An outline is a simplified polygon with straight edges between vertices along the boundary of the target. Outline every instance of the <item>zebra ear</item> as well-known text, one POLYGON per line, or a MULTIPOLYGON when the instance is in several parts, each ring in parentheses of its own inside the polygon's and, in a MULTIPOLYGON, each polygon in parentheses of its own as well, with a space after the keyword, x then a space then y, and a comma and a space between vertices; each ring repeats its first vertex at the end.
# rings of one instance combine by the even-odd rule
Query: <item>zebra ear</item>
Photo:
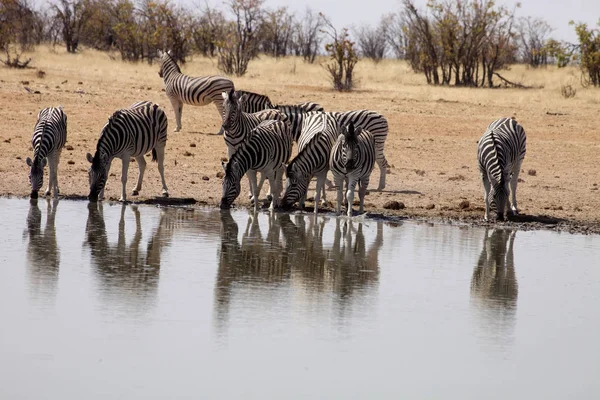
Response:
POLYGON ((93 156, 88 152, 86 155, 86 158, 90 164, 91 163, 93 162, 93 156))
POLYGON ((229 96, 227 92, 223 91, 225 92, 222 92, 222 96, 224 100, 228 100, 229 96))
POLYGON ((224 161, 221 161, 221 164, 224 171, 226 172, 227 168, 227 165, 228 163, 224 161))
POLYGON ((33 162, 30 157, 27 157, 26 160, 27 165, 31 167, 33 163, 33 162))
POLYGON ((247 99, 247 95, 245 94, 243 94, 243 95, 239 97, 238 102, 240 104, 245 104, 245 103, 247 99))

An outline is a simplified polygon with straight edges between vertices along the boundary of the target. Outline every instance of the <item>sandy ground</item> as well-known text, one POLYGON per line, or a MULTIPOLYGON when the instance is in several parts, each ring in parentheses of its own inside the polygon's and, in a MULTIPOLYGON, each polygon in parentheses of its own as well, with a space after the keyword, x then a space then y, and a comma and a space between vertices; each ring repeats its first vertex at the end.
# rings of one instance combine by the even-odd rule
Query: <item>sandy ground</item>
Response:
MULTIPOLYGON (((365 62, 358 70, 359 88, 350 94, 330 91, 323 68, 292 59, 282 61, 260 60, 252 65, 247 77, 233 79, 237 88, 265 93, 280 104, 314 100, 330 111, 366 108, 378 111, 388 118, 390 128, 385 153, 392 166, 383 192, 370 191, 366 198, 366 211, 379 215, 483 224, 483 192, 476 161, 477 141, 489 123, 500 116, 514 116, 527 131, 527 152, 518 189, 518 200, 522 215, 503 224, 526 229, 543 227, 560 230, 600 233, 599 156, 600 90, 579 87, 576 98, 564 99, 560 94, 560 84, 575 82, 576 70, 562 71, 529 72, 523 68, 505 73, 506 77, 545 87, 536 89, 497 89, 435 88, 427 86, 401 62, 391 61, 376 66, 365 62), (402 202, 406 208, 394 211, 383 208, 388 201, 402 202)), ((174 134, 174 114, 157 73, 158 66, 115 62, 104 54, 92 52, 76 55, 40 50, 33 55, 36 69, 18 70, 0 69, 0 195, 26 197, 30 191, 25 160, 32 152, 30 140, 38 111, 45 107, 63 105, 68 117, 68 142, 60 160, 59 181, 62 196, 79 199, 89 193, 86 152, 93 153, 99 133, 112 112, 140 100, 149 100, 162 104, 170 121, 166 155, 166 178, 172 200, 193 198, 197 203, 217 206, 221 196, 221 159, 227 156, 223 136, 216 136, 221 122, 214 106, 199 107, 183 106, 183 131, 174 134)), ((162 192, 156 164, 148 163, 143 190, 133 201, 152 200, 162 192)), ((120 192, 121 160, 114 160, 106 192, 107 199, 117 200, 120 192)), ((197 59, 185 65, 184 72, 195 76, 218 73, 212 60, 197 59)), ((244 178, 236 207, 248 207, 247 182, 244 178)), ((137 164, 131 163, 129 172, 128 193, 133 188, 137 174, 137 164)), ((376 166, 369 188, 376 189, 379 171, 376 166)), ((335 191, 328 191, 328 200, 335 200, 335 191)))

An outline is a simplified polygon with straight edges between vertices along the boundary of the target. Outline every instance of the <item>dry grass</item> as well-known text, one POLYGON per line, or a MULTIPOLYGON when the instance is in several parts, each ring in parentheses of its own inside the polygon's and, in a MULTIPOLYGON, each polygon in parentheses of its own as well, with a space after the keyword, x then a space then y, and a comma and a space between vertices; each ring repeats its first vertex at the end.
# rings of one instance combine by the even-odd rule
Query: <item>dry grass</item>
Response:
MULTIPOLYGON (((262 57, 251 62, 247 76, 233 79, 236 87, 266 94, 279 104, 313 100, 329 110, 368 108, 382 113, 389 121, 390 131, 386 145, 386 155, 393 167, 388 178, 388 193, 371 192, 366 202, 381 210, 386 201, 397 200, 407 205, 402 213, 471 213, 483 206, 480 183, 476 160, 476 142, 489 122, 501 116, 515 116, 528 133, 528 151, 523 168, 537 170, 535 177, 522 173, 519 194, 521 209, 530 214, 550 214, 566 218, 600 220, 596 187, 600 178, 597 163, 600 90, 580 87, 578 71, 575 67, 531 69, 518 65, 500 73, 506 78, 538 89, 480 89, 427 86, 423 76, 413 73, 404 61, 385 60, 378 64, 363 60, 356 67, 357 91, 342 94, 332 91, 325 71, 317 61, 313 66, 293 57, 277 59, 262 57), (577 96, 566 100, 561 94, 561 85, 570 84, 577 90, 577 96), (467 199, 471 206, 463 209, 456 206, 467 199)), ((164 93, 157 65, 114 61, 109 54, 88 50, 75 55, 41 46, 31 55, 35 69, 21 70, 2 69, 0 81, 0 120, 3 124, 0 146, 3 156, 0 166, 1 193, 28 194, 27 171, 24 160, 29 154, 31 132, 38 110, 49 105, 64 104, 69 120, 69 143, 74 150, 64 151, 59 176, 63 193, 86 194, 87 183, 85 153, 94 149, 96 139, 107 118, 114 110, 143 99, 154 101, 164 106, 168 117, 172 121, 173 111, 164 93), (42 92, 32 95, 23 86, 42 92)), ((167 148, 167 182, 174 197, 192 197, 215 204, 220 197, 220 159, 227 155, 222 137, 213 135, 220 128, 220 120, 213 105, 201 108, 185 106, 183 113, 183 132, 170 133, 167 148)), ((195 76, 219 74, 215 60, 195 56, 181 68, 185 73, 195 76)), ((150 164, 142 196, 152 196, 160 192, 157 169, 150 164)), ((118 197, 120 165, 113 162, 114 177, 107 190, 109 196, 118 197)), ((376 185, 379 172, 376 167, 370 186, 376 185)), ((134 164, 130 177, 136 177, 134 164)))

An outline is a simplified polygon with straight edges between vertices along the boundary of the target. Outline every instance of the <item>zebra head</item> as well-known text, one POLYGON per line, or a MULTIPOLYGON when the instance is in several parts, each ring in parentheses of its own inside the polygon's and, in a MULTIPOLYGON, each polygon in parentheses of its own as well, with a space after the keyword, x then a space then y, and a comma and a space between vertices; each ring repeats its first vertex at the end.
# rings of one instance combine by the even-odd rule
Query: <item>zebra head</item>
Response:
POLYGON ((244 94, 240 96, 232 89, 228 92, 222 92, 222 96, 224 100, 223 105, 223 122, 222 126, 224 130, 230 130, 236 127, 241 116, 242 110, 244 109, 243 106, 247 98, 248 97, 244 94))
POLYGON ((361 127, 355 127, 353 123, 349 122, 347 125, 343 126, 342 131, 343 136, 342 147, 342 160, 347 173, 351 171, 356 168, 355 163, 355 157, 357 153, 358 140, 357 137, 361 133, 362 129, 361 127))
POLYGON ((308 171, 304 170, 299 164, 300 163, 292 161, 288 166, 286 170, 286 174, 287 180, 284 195, 281 201, 281 207, 285 210, 290 208, 307 193, 310 180, 311 177, 308 171))
POLYGON ((97 150, 94 156, 89 153, 86 154, 86 158, 91 164, 91 165, 88 171, 90 188, 89 199, 91 201, 97 201, 100 193, 102 193, 105 186, 108 174, 108 168, 110 164, 110 161, 106 153, 97 150))
POLYGON ((225 171, 225 175, 222 182, 223 189, 222 198, 220 204, 220 209, 229 209, 234 201, 239 195, 241 188, 240 182, 241 180, 241 175, 238 171, 238 163, 230 160, 229 162, 222 162, 222 166, 225 171))
POLYGON ((498 182, 492 184, 488 198, 490 202, 490 208, 496 211, 497 216, 497 220, 502 221, 504 220, 504 215, 506 207, 508 201, 509 185, 509 180, 503 175, 498 182))
POLYGON ((34 199, 38 198, 38 192, 43 184, 43 180, 44 168, 47 163, 47 158, 43 158, 41 161, 36 155, 32 161, 31 158, 27 157, 26 162, 30 169, 29 175, 29 179, 32 189, 30 196, 33 200, 34 199))

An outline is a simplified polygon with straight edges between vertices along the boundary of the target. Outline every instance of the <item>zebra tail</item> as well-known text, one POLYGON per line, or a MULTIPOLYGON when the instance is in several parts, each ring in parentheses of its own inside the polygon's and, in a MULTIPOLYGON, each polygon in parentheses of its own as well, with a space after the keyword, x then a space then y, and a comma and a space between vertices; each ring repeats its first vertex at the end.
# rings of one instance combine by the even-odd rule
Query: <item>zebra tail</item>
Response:
POLYGON ((157 160, 157 154, 156 149, 152 149, 152 161, 156 162, 157 160))

